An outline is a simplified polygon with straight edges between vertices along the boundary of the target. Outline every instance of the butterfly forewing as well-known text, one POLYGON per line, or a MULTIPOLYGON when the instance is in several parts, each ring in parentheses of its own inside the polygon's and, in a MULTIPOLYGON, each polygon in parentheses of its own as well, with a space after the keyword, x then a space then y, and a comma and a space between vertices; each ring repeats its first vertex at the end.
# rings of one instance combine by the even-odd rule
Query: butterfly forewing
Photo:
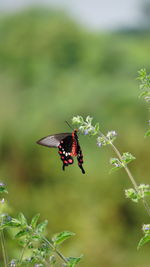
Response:
POLYGON ((72 135, 70 134, 72 133, 62 133, 58 134, 50 135, 40 139, 40 140, 37 141, 37 145, 38 144, 48 147, 58 147, 61 141, 62 140, 67 137, 72 135))

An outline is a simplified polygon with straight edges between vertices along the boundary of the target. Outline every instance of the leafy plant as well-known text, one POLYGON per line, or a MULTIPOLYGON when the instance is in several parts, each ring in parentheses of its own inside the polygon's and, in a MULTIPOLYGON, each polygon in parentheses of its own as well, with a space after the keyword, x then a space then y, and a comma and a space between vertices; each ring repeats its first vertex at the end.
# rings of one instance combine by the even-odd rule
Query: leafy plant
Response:
MULTIPOLYGON (((74 233, 68 231, 64 231, 60 233, 54 235, 50 240, 45 236, 45 232, 48 221, 46 220, 40 223, 38 223, 39 218, 40 214, 35 215, 31 220, 31 222, 29 222, 23 213, 19 213, 18 217, 16 218, 11 217, 9 214, 3 212, 5 203, 4 197, 1 201, 0 226, 0 233, 2 250, 4 263, 4 267, 11 266, 9 267, 25 266, 29 266, 41 267, 54 266, 57 261, 58 256, 64 263, 63 266, 74 267, 81 260, 82 256, 78 257, 65 257, 59 250, 59 246, 67 239, 75 235, 74 233), (6 248, 5 240, 4 235, 4 231, 9 230, 10 231, 15 228, 16 232, 14 238, 18 240, 19 244, 22 248, 17 258, 9 260, 6 248)), ((0 193, 8 193, 5 183, 0 183, 0 193)))
MULTIPOLYGON (((134 187, 126 190, 125 189, 125 194, 127 198, 130 198, 133 202, 137 203, 138 201, 142 201, 145 208, 149 216, 150 216, 150 207, 146 199, 147 196, 150 196, 150 185, 140 184, 139 186, 136 182, 128 166, 128 164, 134 160, 135 160, 135 157, 129 152, 125 152, 121 154, 117 147, 113 144, 117 136, 117 134, 114 130, 110 131, 105 134, 103 134, 100 130, 99 122, 94 125, 92 123, 93 118, 89 116, 88 115, 84 121, 83 117, 78 115, 78 116, 73 117, 72 122, 72 123, 77 125, 80 132, 86 135, 92 136, 96 136, 96 138, 97 146, 100 147, 110 145, 112 149, 115 153, 117 157, 114 157, 110 159, 110 164, 113 166, 110 172, 119 170, 120 168, 124 168, 133 186, 134 187)), ((138 245, 138 249, 139 248, 144 244, 150 241, 150 229, 149 225, 147 226, 143 226, 144 231, 145 235, 144 236, 140 241, 138 245)))
MULTIPOLYGON (((139 75, 137 79, 140 80, 140 91, 141 91, 139 95, 139 97, 143 97, 146 102, 150 103, 150 74, 147 74, 146 70, 144 69, 140 69, 138 73, 139 75)), ((145 136, 150 136, 150 128, 145 134, 145 136)), ((149 121, 149 127, 150 125, 150 119, 149 121)))

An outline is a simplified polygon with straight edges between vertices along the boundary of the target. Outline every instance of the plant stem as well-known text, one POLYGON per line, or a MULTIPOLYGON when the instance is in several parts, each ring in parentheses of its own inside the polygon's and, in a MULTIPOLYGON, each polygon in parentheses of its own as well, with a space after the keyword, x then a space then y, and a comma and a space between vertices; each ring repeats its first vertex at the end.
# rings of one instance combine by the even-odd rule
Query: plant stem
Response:
POLYGON ((26 244, 22 249, 22 250, 19 262, 21 263, 22 261, 25 250, 28 244, 26 244))
POLYGON ((0 235, 1 241, 2 251, 4 262, 4 266, 7 267, 8 266, 7 262, 8 263, 7 255, 5 247, 5 243, 3 230, 2 230, 0 235))
POLYGON ((58 256, 66 263, 68 263, 67 259, 54 247, 52 243, 48 241, 45 237, 42 237, 43 241, 45 241, 50 247, 51 249, 52 247, 53 251, 55 251, 58 256))
MULTIPOLYGON (((136 191, 138 194, 139 189, 138 191, 138 186, 128 167, 126 166, 128 165, 123 164, 123 166, 125 170, 128 175, 128 176, 136 191)), ((116 148, 112 142, 109 142, 112 148, 120 160, 121 161, 122 161, 122 157, 120 153, 117 148, 116 148)), ((143 204, 144 206, 149 216, 150 216, 150 208, 147 201, 146 201, 144 197, 142 198, 143 204)))
POLYGON ((143 204, 148 213, 149 217, 150 215, 150 208, 147 202, 143 196, 142 202, 143 200, 143 204))
MULTIPOLYGON (((123 166, 130 180, 134 187, 134 188, 138 194, 139 188, 138 190, 138 186, 135 180, 128 167, 126 166, 128 165, 123 164, 123 166)), ((108 140, 106 136, 101 132, 99 130, 99 134, 103 136, 106 141, 109 142, 109 143, 111 146, 113 150, 116 154, 121 162, 122 162, 122 157, 119 151, 113 143, 108 140)), ((149 216, 150 216, 150 208, 148 203, 145 199, 144 197, 142 198, 143 204, 144 206, 149 216)))
MULTIPOLYGON (((136 191, 138 192, 138 186, 131 173, 127 166, 124 164, 123 166, 129 177, 131 182, 133 185, 136 191)), ((117 148, 116 148, 112 142, 110 142, 110 144, 112 148, 120 160, 121 161, 122 161, 122 157, 120 153, 117 148)))

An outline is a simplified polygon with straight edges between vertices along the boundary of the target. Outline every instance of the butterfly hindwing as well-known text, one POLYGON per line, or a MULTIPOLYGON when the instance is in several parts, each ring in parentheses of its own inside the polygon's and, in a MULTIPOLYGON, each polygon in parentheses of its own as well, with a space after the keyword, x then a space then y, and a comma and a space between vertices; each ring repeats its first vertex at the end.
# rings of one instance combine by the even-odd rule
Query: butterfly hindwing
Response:
POLYGON ((61 140, 61 141, 58 147, 59 151, 58 152, 62 161, 63 161, 63 165, 62 169, 65 170, 65 167, 71 164, 73 164, 74 161, 73 160, 72 153, 71 155, 72 149, 73 139, 71 134, 70 136, 68 136, 61 140))

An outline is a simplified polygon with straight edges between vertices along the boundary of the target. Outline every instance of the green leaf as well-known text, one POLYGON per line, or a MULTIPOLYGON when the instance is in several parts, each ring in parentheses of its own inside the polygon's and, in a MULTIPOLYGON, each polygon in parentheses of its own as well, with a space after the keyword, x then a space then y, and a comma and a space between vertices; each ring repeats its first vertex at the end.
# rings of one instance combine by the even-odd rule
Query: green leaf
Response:
POLYGON ((145 77, 147 73, 146 74, 146 69, 144 67, 142 70, 141 68, 138 72, 139 75, 137 79, 143 79, 143 77, 145 77))
POLYGON ((95 128, 95 130, 98 134, 99 130, 99 123, 96 123, 95 128))
POLYGON ((90 124, 91 124, 91 123, 93 119, 93 118, 88 115, 86 118, 86 122, 90 124))
POLYGON ((149 130, 145 133, 144 137, 145 135, 145 137, 150 136, 150 130, 149 130))
POLYGON ((120 167, 115 167, 111 168, 111 170, 109 172, 110 174, 113 173, 113 172, 118 170, 122 168, 124 166, 118 166, 120 167))
POLYGON ((149 92, 148 91, 144 91, 140 93, 139 96, 139 97, 143 97, 149 95, 149 92))
POLYGON ((67 231, 63 231, 63 232, 57 234, 52 238, 52 242, 53 241, 55 245, 61 244, 63 242, 67 239, 70 238, 70 237, 75 235, 75 233, 67 231))
POLYGON ((124 154, 123 152, 122 158, 122 162, 126 164, 127 164, 133 160, 137 159, 131 154, 132 153, 126 152, 124 154))
POLYGON ((80 257, 71 257, 67 258, 68 262, 67 266, 72 267, 73 267, 78 263, 80 262, 83 256, 82 254, 80 257))
POLYGON ((6 190, 6 185, 4 183, 0 182, 0 193, 8 193, 7 188, 6 190))
POLYGON ((84 120, 82 116, 76 115, 78 116, 74 116, 72 119, 72 124, 79 124, 80 125, 81 123, 81 126, 84 122, 84 120))
POLYGON ((38 233, 42 233, 45 229, 48 223, 48 221, 46 220, 41 223, 37 225, 36 230, 38 233))
POLYGON ((12 218, 8 223, 7 221, 6 226, 17 227, 21 226, 21 222, 18 220, 14 218, 12 218))
POLYGON ((27 225, 27 220, 24 215, 23 213, 19 213, 18 217, 19 221, 20 219, 21 225, 26 225, 27 227, 28 223, 27 225))
POLYGON ((39 219, 40 215, 39 213, 37 214, 32 218, 31 223, 31 227, 34 229, 36 227, 38 219, 39 219))
POLYGON ((26 229, 24 230, 22 230, 18 232, 15 236, 15 238, 19 238, 27 234, 28 232, 28 230, 26 229))
POLYGON ((35 239, 36 240, 41 238, 40 233, 39 234, 35 233, 33 234, 32 235, 32 239, 35 239))
POLYGON ((28 248, 31 249, 34 247, 31 241, 28 245, 28 248))
POLYGON ((150 191, 144 191, 144 196, 150 196, 150 191))
POLYGON ((126 197, 131 199, 133 202, 137 203, 140 198, 138 194, 135 190, 136 189, 131 188, 130 189, 126 189, 125 192, 126 197))
POLYGON ((138 244, 137 249, 139 249, 145 244, 150 241, 150 234, 147 234, 143 237, 142 237, 138 244))

